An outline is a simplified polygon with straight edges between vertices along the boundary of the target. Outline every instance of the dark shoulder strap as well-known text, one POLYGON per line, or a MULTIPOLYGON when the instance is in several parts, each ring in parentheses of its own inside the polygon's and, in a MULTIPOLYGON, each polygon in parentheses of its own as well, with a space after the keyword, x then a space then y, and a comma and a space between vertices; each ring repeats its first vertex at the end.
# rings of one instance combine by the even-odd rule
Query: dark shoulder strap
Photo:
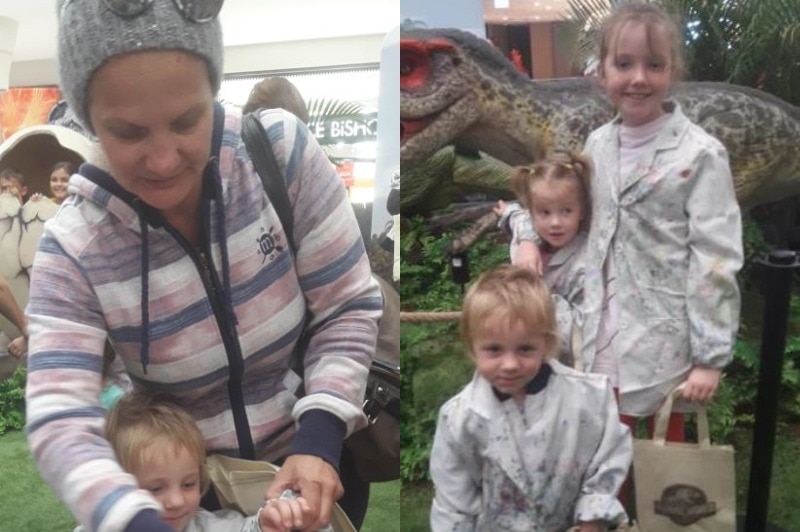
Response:
POLYGON ((258 111, 254 111, 243 116, 242 129, 242 136, 246 147, 268 197, 278 215, 288 240, 292 253, 297 254, 293 236, 293 211, 284 179, 275 157, 267 135, 257 115, 258 111))
POLYGON ((213 127, 212 132, 211 155, 215 157, 219 157, 221 149, 223 133, 224 133, 224 126, 225 110, 220 102, 215 101, 213 105, 213 127))
MULTIPOLYGON (((266 133, 257 115, 259 110, 243 115, 242 130, 242 136, 246 147, 256 170, 259 175, 268 198, 279 217, 288 241, 292 254, 296 257, 296 248, 293 236, 293 213, 284 178, 275 158, 273 150, 266 133)), ((311 320, 311 312, 307 307, 304 319, 303 332, 296 343, 290 366, 302 380, 304 376, 303 355, 308 345, 309 335, 307 328, 311 320)), ((300 389, 295 392, 298 397, 304 395, 304 387, 300 385, 300 389)))

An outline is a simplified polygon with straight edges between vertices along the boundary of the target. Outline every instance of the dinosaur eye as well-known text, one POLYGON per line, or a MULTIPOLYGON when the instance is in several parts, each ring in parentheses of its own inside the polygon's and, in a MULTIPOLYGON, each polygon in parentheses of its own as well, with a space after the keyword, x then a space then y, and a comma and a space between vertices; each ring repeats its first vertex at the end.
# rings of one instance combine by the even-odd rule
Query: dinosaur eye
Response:
POLYGON ((429 58, 427 54, 421 51, 412 49, 403 49, 401 46, 400 69, 400 85, 401 89, 412 90, 419 88, 425 84, 431 71, 431 67, 429 58))

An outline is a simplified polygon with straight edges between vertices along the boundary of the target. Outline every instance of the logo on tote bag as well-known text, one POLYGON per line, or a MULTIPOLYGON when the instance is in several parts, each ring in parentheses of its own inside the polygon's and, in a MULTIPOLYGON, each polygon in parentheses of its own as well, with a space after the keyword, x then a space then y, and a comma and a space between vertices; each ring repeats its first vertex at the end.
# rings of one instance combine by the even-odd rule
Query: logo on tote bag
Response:
POLYGON ((656 514, 665 516, 675 523, 681 526, 687 526, 716 513, 716 503, 708 501, 705 492, 696 486, 681 484, 675 484, 667 487, 662 492, 661 499, 654 502, 656 514))

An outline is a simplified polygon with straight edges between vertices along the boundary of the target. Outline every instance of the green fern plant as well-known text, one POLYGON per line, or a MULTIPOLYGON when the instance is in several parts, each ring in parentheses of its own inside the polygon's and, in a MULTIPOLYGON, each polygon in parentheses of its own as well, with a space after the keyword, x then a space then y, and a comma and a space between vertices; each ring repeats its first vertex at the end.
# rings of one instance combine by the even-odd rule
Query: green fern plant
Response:
POLYGON ((25 424, 25 417, 24 412, 26 372, 24 365, 20 365, 12 377, 4 381, 0 381, 0 434, 15 430, 21 430, 25 424))

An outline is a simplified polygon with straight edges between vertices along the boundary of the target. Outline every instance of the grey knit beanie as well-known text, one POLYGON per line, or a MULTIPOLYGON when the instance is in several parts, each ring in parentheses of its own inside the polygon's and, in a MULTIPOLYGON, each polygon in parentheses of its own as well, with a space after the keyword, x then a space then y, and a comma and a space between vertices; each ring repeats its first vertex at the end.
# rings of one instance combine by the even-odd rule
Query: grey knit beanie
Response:
POLYGON ((155 0, 147 10, 134 18, 123 18, 106 8, 101 0, 58 0, 58 54, 60 81, 60 88, 69 106, 84 125, 93 132, 88 113, 88 93, 90 80, 97 69, 109 59, 128 53, 150 50, 176 50, 189 52, 204 59, 207 63, 212 92, 216 95, 220 87, 223 63, 223 50, 222 33, 218 17, 209 22, 197 23, 186 20, 176 7, 173 0, 155 0))

